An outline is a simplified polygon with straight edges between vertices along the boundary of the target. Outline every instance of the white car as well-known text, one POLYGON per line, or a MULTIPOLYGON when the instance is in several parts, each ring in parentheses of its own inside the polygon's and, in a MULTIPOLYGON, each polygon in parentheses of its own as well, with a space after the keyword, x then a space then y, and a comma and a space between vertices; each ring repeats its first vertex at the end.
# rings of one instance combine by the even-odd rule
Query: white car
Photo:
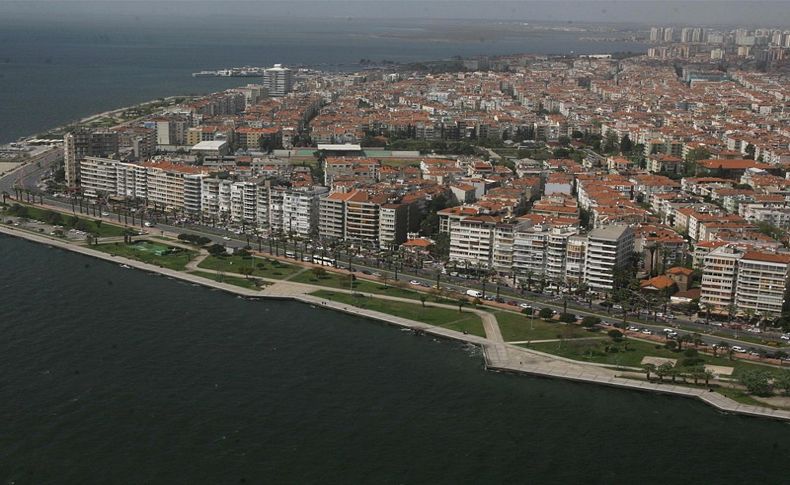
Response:
POLYGON ((518 306, 524 309, 532 308, 532 306, 526 303, 522 303, 518 306))
POLYGON ((101 216, 102 216, 106 217, 110 215, 109 213, 105 212, 101 212, 101 216))
POLYGON ((416 280, 412 280, 408 283, 415 286, 419 286, 420 284, 420 282, 416 280))
POLYGON ((226 236, 222 236, 224 237, 221 239, 228 241, 230 240, 230 237, 226 236))
POLYGON ((745 353, 747 352, 745 348, 738 346, 732 346, 731 348, 734 352, 739 353, 745 353))
POLYGON ((644 329, 640 332, 646 335, 651 335, 654 333, 650 330, 648 329, 644 329))
POLYGON ((779 338, 782 340, 790 341, 790 335, 786 334, 784 335, 783 335, 779 338))

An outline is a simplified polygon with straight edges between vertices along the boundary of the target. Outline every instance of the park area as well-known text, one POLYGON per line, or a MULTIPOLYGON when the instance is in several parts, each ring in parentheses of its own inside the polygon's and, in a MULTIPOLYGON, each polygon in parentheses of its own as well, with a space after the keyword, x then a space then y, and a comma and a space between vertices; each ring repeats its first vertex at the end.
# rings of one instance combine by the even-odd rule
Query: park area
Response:
POLYGON ((641 367, 644 357, 652 357, 676 360, 678 367, 692 367, 698 365, 711 365, 725 367, 732 367, 736 376, 743 371, 758 369, 763 370, 772 368, 757 364, 747 363, 740 359, 731 360, 726 356, 713 356, 699 352, 693 346, 678 352, 667 348, 662 344, 629 338, 612 338, 601 332, 601 339, 593 340, 580 340, 564 339, 551 342, 524 344, 522 346, 532 349, 576 360, 610 365, 614 366, 641 367))
POLYGON ((226 274, 197 271, 192 271, 190 274, 211 280, 253 290, 259 290, 266 286, 266 283, 258 279, 226 275, 226 274))
POLYGON ((321 268, 315 268, 301 273, 291 278, 291 281, 301 283, 332 288, 351 290, 368 293, 379 294, 402 298, 410 299, 419 301, 422 294, 425 295, 429 301, 436 301, 435 297, 426 293, 419 292, 406 288, 399 287, 404 283, 398 283, 397 287, 391 283, 378 282, 359 278, 352 279, 349 274, 344 274, 329 272, 321 268))
POLYGON ((320 290, 310 294, 316 297, 334 301, 369 310, 376 311, 457 331, 484 337, 485 333, 481 319, 477 314, 467 311, 460 312, 456 309, 425 306, 418 303, 410 303, 365 296, 358 294, 338 293, 326 290, 320 290))
POLYGON ((605 337, 605 335, 589 331, 578 325, 558 322, 553 320, 547 321, 536 316, 533 318, 527 315, 506 311, 494 311, 493 313, 497 318, 503 338, 508 342, 519 342, 537 340, 543 340, 605 337))
POLYGON ((299 266, 283 263, 278 260, 254 257, 250 255, 211 255, 198 264, 199 268, 203 269, 263 278, 274 279, 284 279, 289 277, 303 269, 299 266))
POLYGON ((159 243, 152 242, 144 240, 140 240, 129 244, 120 242, 92 246, 92 248, 103 252, 155 265, 174 270, 184 270, 186 266, 197 254, 196 252, 159 243))

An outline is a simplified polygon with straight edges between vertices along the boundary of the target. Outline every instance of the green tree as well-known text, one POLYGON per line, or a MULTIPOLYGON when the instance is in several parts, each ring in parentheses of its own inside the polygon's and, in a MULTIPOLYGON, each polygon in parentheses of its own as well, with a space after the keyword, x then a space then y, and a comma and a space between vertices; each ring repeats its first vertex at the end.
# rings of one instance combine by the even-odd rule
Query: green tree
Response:
POLYGON ((599 317, 593 316, 585 316, 582 320, 581 325, 586 328, 594 328, 601 323, 601 319, 599 317))
POLYGON ((554 313, 552 309, 548 308, 544 308, 539 311, 538 316, 542 319, 548 320, 552 318, 554 313))
POLYGON ((623 154, 631 154, 634 146, 628 134, 625 134, 620 141, 620 149, 623 154))
POLYGON ((226 255, 227 253, 225 246, 220 244, 213 244, 207 248, 207 252, 208 251, 210 255, 217 257, 226 255))
POLYGON ((761 370, 749 370, 741 373, 738 378, 739 382, 746 387, 748 393, 759 396, 770 396, 773 392, 773 387, 771 383, 771 376, 770 372, 761 370))
POLYGON ((559 317, 559 321, 566 323, 575 323, 576 321, 576 315, 571 313, 562 313, 559 317))
POLYGON ((321 279, 327 276, 327 271, 322 267, 315 267, 311 269, 311 271, 316 279, 321 279))
POLYGON ((774 387, 782 391, 785 396, 790 396, 790 371, 784 371, 775 376, 774 383, 774 387))

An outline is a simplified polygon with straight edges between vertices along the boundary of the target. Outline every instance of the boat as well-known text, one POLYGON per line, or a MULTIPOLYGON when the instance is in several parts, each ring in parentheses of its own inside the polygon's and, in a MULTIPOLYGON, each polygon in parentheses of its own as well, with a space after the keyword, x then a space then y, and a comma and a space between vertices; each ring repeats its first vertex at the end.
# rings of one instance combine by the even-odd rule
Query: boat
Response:
POLYGON ((120 267, 126 269, 131 269, 131 267, 129 265, 125 264, 121 264, 120 267))

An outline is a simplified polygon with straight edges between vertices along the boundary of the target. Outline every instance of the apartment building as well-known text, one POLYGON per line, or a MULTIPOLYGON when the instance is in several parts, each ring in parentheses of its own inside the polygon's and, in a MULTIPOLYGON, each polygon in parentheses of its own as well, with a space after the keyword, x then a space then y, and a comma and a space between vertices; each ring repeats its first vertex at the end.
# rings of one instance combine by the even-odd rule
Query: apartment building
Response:
POLYGON ((119 136, 116 131, 101 129, 103 130, 81 129, 64 135, 64 157, 65 177, 68 187, 75 188, 79 186, 80 180, 80 164, 87 156, 102 157, 107 157, 118 152, 119 146, 119 136))
POLYGON ((501 221, 498 217, 483 215, 467 217, 461 220, 453 221, 450 233, 450 249, 449 260, 467 264, 471 266, 480 266, 489 269, 492 265, 492 251, 496 226, 501 221))
POLYGON ((295 235, 305 238, 313 237, 317 233, 319 218, 319 207, 321 198, 326 196, 328 188, 319 186, 294 188, 288 187, 272 187, 271 192, 273 197, 281 203, 280 210, 271 217, 269 223, 272 231, 295 235))
POLYGON ((80 162, 82 175, 80 186, 87 197, 93 197, 111 195, 147 199, 147 169, 140 165, 111 159, 96 157, 87 157, 80 162))
POLYGON ((257 222, 257 183, 253 181, 235 181, 230 184, 230 218, 232 222, 253 225, 257 222))
POLYGON ((103 194, 110 195, 116 195, 118 186, 117 175, 117 166, 119 162, 115 160, 96 157, 85 157, 80 164, 80 168, 81 186, 84 194, 88 197, 96 197, 103 194))
POLYGON ((345 229, 345 200, 353 195, 353 193, 332 192, 328 196, 321 199, 319 205, 319 237, 340 240, 344 239, 345 229))
POLYGON ((147 201, 160 205, 167 209, 177 209, 198 215, 201 211, 201 198, 202 180, 207 176, 200 167, 180 165, 167 162, 149 162, 142 165, 147 168, 147 201))
POLYGON ((231 190, 232 181, 227 179, 222 179, 214 177, 204 177, 201 183, 201 212, 204 218, 220 221, 226 221, 230 219, 231 205, 231 190))
POLYGON ((767 317, 778 317, 785 308, 788 285, 788 276, 790 276, 790 255, 747 251, 738 261, 735 291, 737 311, 741 314, 749 312, 767 317))
POLYGON ((743 256, 743 252, 732 246, 722 246, 711 251, 703 257, 703 273, 702 277, 700 303, 703 309, 713 314, 726 315, 732 312, 735 307, 735 291, 736 287, 738 262, 743 256))
POLYGON ((501 223, 496 225, 494 235, 494 243, 492 257, 492 263, 495 270, 501 274, 510 275, 514 273, 513 258, 513 247, 515 240, 514 236, 515 234, 516 224, 508 223, 501 223))
POLYGON ((401 244, 406 241, 408 229, 409 207, 407 204, 384 204, 380 206, 379 219, 379 245, 381 249, 395 249, 401 244))
POLYGON ((345 213, 344 211, 345 224, 344 239, 348 241, 352 241, 367 245, 378 246, 380 201, 373 200, 366 191, 355 191, 350 194, 352 196, 345 200, 345 213))
POLYGON ((282 97, 292 91, 294 82, 293 71, 284 67, 280 64, 276 64, 271 68, 264 70, 263 83, 262 83, 268 92, 269 96, 276 97, 282 97))
POLYGON ((614 288, 615 273, 629 264, 632 256, 634 244, 634 236, 633 229, 624 225, 612 225, 597 228, 589 233, 585 257, 585 282, 590 290, 594 292, 604 293, 611 292, 614 288))

